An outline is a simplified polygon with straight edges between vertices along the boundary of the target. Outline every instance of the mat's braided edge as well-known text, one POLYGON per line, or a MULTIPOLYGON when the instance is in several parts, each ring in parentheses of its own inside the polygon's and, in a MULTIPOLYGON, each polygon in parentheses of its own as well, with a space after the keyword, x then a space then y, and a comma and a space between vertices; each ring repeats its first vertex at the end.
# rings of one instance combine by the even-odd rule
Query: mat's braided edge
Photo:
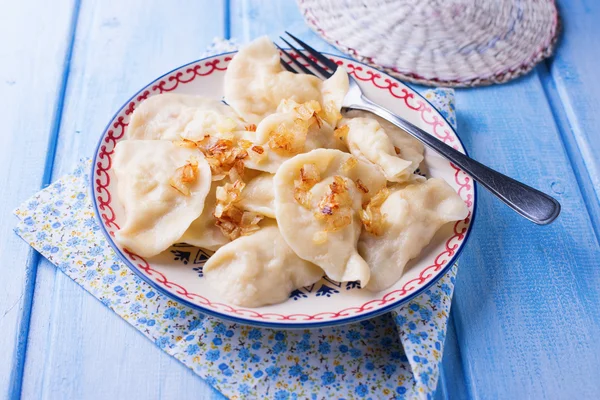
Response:
POLYGON ((330 44, 338 49, 342 52, 349 55, 357 60, 370 65, 404 81, 427 86, 438 87, 473 87, 486 86, 504 83, 529 73, 538 63, 551 56, 554 52, 559 37, 562 30, 562 25, 557 5, 555 0, 553 2, 555 10, 555 22, 553 26, 552 38, 546 47, 540 49, 533 57, 522 64, 518 67, 504 71, 489 77, 466 80, 462 80, 426 79, 414 73, 400 71, 377 64, 369 57, 362 56, 354 49, 340 45, 336 40, 328 36, 327 33, 320 28, 317 22, 313 17, 308 15, 309 11, 303 5, 303 0, 297 0, 300 9, 306 22, 312 30, 330 44))

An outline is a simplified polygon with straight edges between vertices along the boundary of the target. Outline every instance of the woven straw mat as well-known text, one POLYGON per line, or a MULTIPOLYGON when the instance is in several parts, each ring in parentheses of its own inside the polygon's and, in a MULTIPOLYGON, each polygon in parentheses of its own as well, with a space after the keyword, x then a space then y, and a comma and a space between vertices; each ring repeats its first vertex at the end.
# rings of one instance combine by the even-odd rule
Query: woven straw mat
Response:
POLYGON ((460 87, 486 85, 505 82, 528 72, 540 61, 552 54, 559 30, 559 16, 554 0, 311 0, 298 0, 299 7, 310 27, 330 43, 351 56, 404 80, 427 85, 460 87))

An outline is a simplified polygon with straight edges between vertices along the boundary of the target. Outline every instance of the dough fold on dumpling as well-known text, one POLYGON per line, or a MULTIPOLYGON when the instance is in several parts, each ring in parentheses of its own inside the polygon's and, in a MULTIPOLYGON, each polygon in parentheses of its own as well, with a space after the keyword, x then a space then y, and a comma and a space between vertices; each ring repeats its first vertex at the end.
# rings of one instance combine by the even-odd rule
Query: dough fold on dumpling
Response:
POLYGON ((216 191, 219 185, 213 184, 206 198, 204 208, 201 215, 193 221, 178 242, 182 242, 205 249, 213 251, 230 242, 230 239, 224 235, 221 229, 216 225, 214 215, 216 204, 216 191))
POLYGON ((424 146, 421 142, 390 122, 370 112, 359 110, 351 110, 344 114, 347 118, 364 117, 376 120, 384 131, 392 143, 398 156, 404 160, 407 160, 412 162, 411 170, 416 170, 424 159, 424 146))
POLYGON ((270 218, 275 218, 274 192, 273 185, 273 179, 274 175, 269 173, 261 173, 250 179, 246 184, 241 194, 241 198, 239 205, 245 210, 255 212, 270 218))
POLYGON ((160 253, 178 240, 191 224, 203 211, 205 199, 211 186, 211 173, 209 165, 199 151, 178 146, 169 141, 145 140, 126 140, 118 143, 114 149, 113 167, 117 180, 117 195, 125 211, 125 220, 115 235, 116 242, 143 257, 150 257, 160 253))
POLYGON ((283 302, 287 299, 293 290, 304 286, 308 286, 318 281, 323 275, 323 271, 315 265, 298 257, 288 245, 281 235, 276 223, 273 221, 266 224, 258 231, 249 236, 243 236, 222 247, 213 254, 203 268, 204 276, 226 301, 244 307, 256 307, 283 302))
POLYGON ((404 185, 390 189, 390 194, 380 207, 380 211, 383 216, 383 224, 380 237, 363 230, 358 243, 358 250, 361 255, 371 267, 371 278, 366 288, 373 291, 383 290, 394 284, 401 276, 408 261, 420 254, 423 248, 427 246, 437 231, 445 224, 451 221, 462 220, 468 216, 469 211, 464 202, 453 189, 443 180, 432 178, 423 183, 404 185))
POLYGON ((408 180, 411 176, 415 169, 411 161, 400 158, 396 153, 392 142, 386 133, 375 119, 362 117, 342 119, 341 126, 348 126, 348 131, 343 139, 352 154, 357 157, 377 165, 381 168, 387 179, 392 182, 402 182, 408 180))
POLYGON ((280 230, 287 243, 300 257, 321 267, 330 278, 339 281, 350 281, 359 280, 364 287, 369 280, 370 271, 367 264, 357 252, 356 246, 361 229, 361 222, 358 216, 362 203, 368 200, 386 185, 386 179, 375 166, 356 159, 351 155, 334 149, 317 149, 310 152, 295 156, 281 165, 274 178, 276 216, 280 230))
POLYGON ((133 113, 126 132, 128 139, 179 140, 183 138, 196 141, 203 139, 206 134, 211 135, 244 129, 244 123, 237 115, 232 108, 218 100, 200 96, 169 93, 165 93, 150 97, 142 102, 133 113))
POLYGON ((341 103, 348 90, 348 76, 343 68, 339 68, 333 76, 325 82, 315 76, 304 74, 296 74, 283 69, 280 63, 280 57, 277 49, 267 36, 255 40, 242 48, 229 63, 224 79, 224 86, 225 98, 228 104, 249 123, 258 124, 267 116, 275 112, 281 101, 290 99, 298 103, 304 103, 311 100, 319 101, 327 112, 326 121, 333 126, 337 120, 337 116, 341 107, 341 103))

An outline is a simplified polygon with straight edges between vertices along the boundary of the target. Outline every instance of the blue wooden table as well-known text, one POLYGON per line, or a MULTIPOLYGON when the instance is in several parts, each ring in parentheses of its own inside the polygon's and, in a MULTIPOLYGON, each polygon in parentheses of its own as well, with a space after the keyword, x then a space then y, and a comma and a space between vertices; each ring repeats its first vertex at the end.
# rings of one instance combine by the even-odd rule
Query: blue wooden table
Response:
MULTIPOLYGON (((21 1, 5 2, 0 18, 0 113, 2 122, 0 160, 0 398, 97 399, 222 398, 184 366, 161 351, 32 250, 11 231, 17 220, 10 214, 17 205, 51 181, 72 170, 80 157, 90 156, 106 121, 131 94, 161 73, 197 58, 217 35, 245 41, 266 33, 274 38, 286 28, 322 50, 332 50, 305 26, 294 1, 100 0, 21 1)), ((600 78, 600 23, 600 3, 592 0, 560 1, 564 30, 556 55, 525 77, 505 85, 457 91, 459 133, 471 155, 490 166, 555 196, 563 206, 561 217, 550 226, 538 227, 518 216, 481 189, 474 232, 461 258, 437 398, 600 398, 600 78)))

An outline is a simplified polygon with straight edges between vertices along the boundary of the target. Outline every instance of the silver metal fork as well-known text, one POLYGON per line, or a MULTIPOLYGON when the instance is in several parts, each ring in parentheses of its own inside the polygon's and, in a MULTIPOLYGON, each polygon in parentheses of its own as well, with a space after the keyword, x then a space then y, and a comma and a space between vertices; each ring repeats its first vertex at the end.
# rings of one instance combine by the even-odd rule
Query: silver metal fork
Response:
MULTIPOLYGON (((478 182, 519 214, 533 222, 542 225, 549 224, 557 218, 560 212, 560 205, 558 201, 546 194, 502 174, 470 158, 444 143, 408 121, 394 114, 385 108, 378 105, 367 98, 354 78, 349 76, 349 90, 343 102, 343 108, 369 111, 387 120, 410 134, 469 174, 478 182)), ((338 68, 337 64, 288 32, 286 32, 292 39, 317 60, 316 62, 294 46, 283 37, 280 38, 316 71, 309 69, 286 51, 277 45, 278 49, 291 60, 291 64, 281 60, 281 64, 290 72, 311 74, 323 79, 329 78, 338 68)))

